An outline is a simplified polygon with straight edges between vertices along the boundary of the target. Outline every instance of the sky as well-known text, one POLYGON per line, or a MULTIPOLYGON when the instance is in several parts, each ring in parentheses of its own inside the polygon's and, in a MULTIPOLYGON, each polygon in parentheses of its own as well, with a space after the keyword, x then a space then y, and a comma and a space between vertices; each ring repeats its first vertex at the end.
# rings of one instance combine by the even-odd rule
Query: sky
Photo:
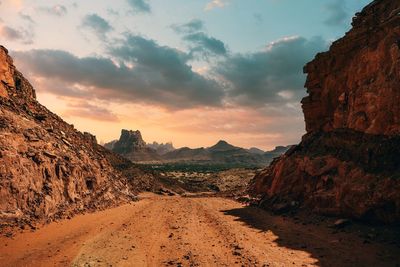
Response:
POLYGON ((306 94, 303 66, 314 58, 317 53, 327 51, 331 42, 341 37, 350 29, 352 17, 371 1, 367 0, 118 0, 111 1, 101 0, 59 0, 52 1, 0 0, 0 44, 8 48, 18 69, 28 78, 35 88, 40 102, 79 130, 91 132, 101 142, 118 139, 121 129, 140 130, 146 142, 172 142, 177 147, 208 147, 220 140, 225 140, 235 145, 245 147, 256 147, 267 150, 279 145, 297 144, 306 130, 300 101, 306 94))

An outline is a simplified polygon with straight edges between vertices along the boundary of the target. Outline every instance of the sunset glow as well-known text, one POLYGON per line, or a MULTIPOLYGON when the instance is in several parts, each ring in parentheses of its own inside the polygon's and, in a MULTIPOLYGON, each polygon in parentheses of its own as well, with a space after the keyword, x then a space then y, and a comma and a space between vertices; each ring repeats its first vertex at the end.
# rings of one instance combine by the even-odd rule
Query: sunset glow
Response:
POLYGON ((305 76, 302 72, 303 65, 312 59, 316 53, 327 50, 331 41, 341 36, 350 28, 351 16, 369 1, 353 1, 329 0, 324 1, 304 0, 273 0, 251 1, 234 0, 214 1, 145 0, 135 1, 124 0, 112 1, 46 1, 2 0, 0 6, 0 43, 9 49, 17 67, 34 85, 39 101, 81 131, 91 131, 102 143, 118 138, 121 128, 141 131, 146 142, 173 142, 176 147, 208 147, 222 139, 239 146, 271 149, 276 146, 298 143, 305 130, 300 100, 306 93, 304 88, 305 76))

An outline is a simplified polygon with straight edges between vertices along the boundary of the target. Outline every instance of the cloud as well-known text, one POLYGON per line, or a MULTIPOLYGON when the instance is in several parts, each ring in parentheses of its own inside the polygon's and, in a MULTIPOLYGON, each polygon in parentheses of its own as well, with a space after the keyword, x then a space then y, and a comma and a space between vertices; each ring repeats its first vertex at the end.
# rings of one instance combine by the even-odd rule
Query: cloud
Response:
POLYGON ((93 120, 111 122, 118 122, 119 120, 118 116, 106 108, 91 104, 86 101, 79 100, 74 102, 73 99, 70 103, 69 101, 67 110, 63 112, 63 116, 68 117, 76 117, 85 118, 93 120))
POLYGON ((39 7, 38 10, 44 13, 48 13, 47 14, 56 16, 61 17, 67 14, 68 12, 67 8, 65 6, 61 5, 54 5, 56 6, 48 7, 39 7))
POLYGON ((316 53, 327 49, 327 43, 320 37, 316 37, 311 39, 307 39, 300 37, 290 37, 279 40, 268 45, 263 51, 247 54, 238 54, 227 57, 218 65, 214 67, 213 72, 226 82, 229 89, 228 96, 232 102, 244 105, 257 106, 262 106, 275 103, 281 103, 298 102, 304 93, 304 86, 305 76, 302 72, 303 66, 314 57, 316 53))
POLYGON ((347 11, 345 9, 345 1, 343 0, 335 0, 335 1, 326 5, 325 8, 328 12, 328 16, 324 22, 326 25, 331 26, 341 26, 345 25, 348 21, 349 15, 347 11))
POLYGON ((207 58, 210 54, 210 53, 214 55, 225 55, 227 54, 227 50, 224 43, 221 41, 215 38, 209 36, 202 32, 197 32, 199 33, 193 33, 186 35, 183 39, 195 45, 192 49, 191 48, 192 53, 200 53, 207 58))
MULTIPOLYGON (((264 50, 247 54, 236 54, 226 53, 220 60, 212 61, 210 69, 205 76, 193 70, 189 63, 193 59, 190 52, 185 52, 166 46, 161 46, 154 41, 137 35, 127 34, 123 39, 113 42, 113 46, 107 48, 106 57, 78 57, 68 52, 57 50, 33 50, 15 53, 16 60, 21 69, 34 79, 43 81, 51 86, 42 86, 54 94, 83 99, 97 99, 118 102, 151 104, 174 110, 195 108, 201 106, 213 107, 232 106, 248 106, 257 109, 268 109, 268 114, 292 111, 299 112, 299 101, 305 92, 304 87, 305 76, 302 72, 303 66, 314 57, 315 53, 326 50, 328 43, 320 37, 308 39, 300 37, 290 37, 275 41, 266 46, 264 50)), ((221 54, 227 50, 215 50, 221 54)), ((195 40, 204 40, 196 36, 195 40)), ((203 48, 208 46, 202 43, 203 48)))
MULTIPOLYGON (((102 57, 87 57, 79 58, 68 52, 57 50, 32 50, 25 52, 15 52, 14 56, 21 69, 30 76, 44 80, 50 84, 56 81, 66 84, 73 84, 74 86, 63 94, 74 95, 78 98, 84 97, 112 101, 135 103, 144 103, 157 105, 172 109, 181 109, 199 106, 220 106, 225 92, 216 81, 204 77, 193 71, 187 62, 190 58, 188 54, 169 47, 158 45, 155 41, 146 39, 140 36, 128 35, 125 39, 120 41, 120 46, 109 48, 109 52, 113 59, 102 57)), ((62 94, 62 90, 55 90, 55 94, 62 94)), ((49 91, 52 86, 47 86, 49 91)))
POLYGON ((18 13, 20 17, 20 18, 31 24, 35 24, 35 22, 32 18, 32 17, 26 14, 24 14, 20 12, 18 13))
POLYGON ((264 20, 262 14, 258 13, 254 13, 253 16, 254 18, 256 23, 258 24, 262 24, 264 20))
POLYGON ((187 23, 181 24, 175 24, 170 27, 177 33, 182 34, 188 34, 200 31, 204 29, 204 24, 202 20, 197 19, 193 19, 187 23))
POLYGON ((228 5, 227 1, 223 0, 214 0, 210 1, 210 2, 206 4, 205 9, 207 11, 217 8, 222 8, 226 6, 227 5, 228 5))
POLYGON ((204 31, 204 22, 198 19, 194 19, 184 24, 177 24, 170 26, 174 31, 179 34, 183 34, 183 40, 190 44, 190 53, 193 57, 200 56, 206 60, 212 56, 221 56, 227 54, 227 48, 223 42, 213 37, 208 36, 204 31))
POLYGON ((32 30, 28 30, 23 28, 15 28, 8 26, 4 24, 0 21, 0 37, 1 37, 7 40, 15 42, 19 42, 23 44, 32 44, 33 42, 34 34, 32 30))
POLYGON ((82 26, 91 30, 101 39, 104 39, 106 34, 112 30, 113 30, 112 26, 103 18, 96 14, 89 14, 84 17, 82 22, 82 26))
POLYGON ((145 0, 127 0, 128 4, 132 7, 133 11, 139 13, 149 13, 151 12, 151 8, 147 1, 145 0))

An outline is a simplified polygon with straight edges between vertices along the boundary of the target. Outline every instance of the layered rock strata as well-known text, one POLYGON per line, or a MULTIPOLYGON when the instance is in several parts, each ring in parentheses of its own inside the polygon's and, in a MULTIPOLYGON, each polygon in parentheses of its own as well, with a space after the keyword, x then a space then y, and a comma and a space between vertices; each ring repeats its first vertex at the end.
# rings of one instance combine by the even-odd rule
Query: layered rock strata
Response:
POLYGON ((291 149, 283 156, 275 160, 271 165, 256 176, 251 187, 252 192, 262 197, 262 206, 278 211, 303 207, 322 214, 344 216, 367 220, 391 223, 400 222, 400 1, 378 0, 370 4, 354 17, 351 30, 341 39, 333 43, 328 52, 318 54, 314 60, 306 65, 304 70, 308 75, 306 84, 308 95, 302 101, 307 133, 299 145, 291 149))

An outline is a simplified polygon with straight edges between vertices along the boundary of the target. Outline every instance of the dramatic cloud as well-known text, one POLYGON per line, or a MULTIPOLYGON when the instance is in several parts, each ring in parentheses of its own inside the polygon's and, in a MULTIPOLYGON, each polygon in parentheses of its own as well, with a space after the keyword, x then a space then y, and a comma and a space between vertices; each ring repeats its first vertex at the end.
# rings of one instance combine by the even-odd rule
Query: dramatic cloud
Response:
POLYGON ((135 12, 142 13, 150 13, 151 11, 150 5, 148 4, 146 0, 127 0, 128 3, 132 8, 135 12))
POLYGON ((228 4, 227 1, 223 0, 213 0, 208 3, 207 4, 205 8, 206 11, 213 10, 211 9, 217 8, 221 8, 225 7, 228 4))
POLYGON ((17 28, 10 27, 4 24, 0 21, 0 37, 10 41, 19 42, 23 44, 32 44, 34 35, 32 31, 22 28, 15 29, 17 28))
POLYGON ((81 101, 73 101, 69 102, 67 110, 62 114, 66 117, 76 117, 85 118, 98 121, 117 122, 119 121, 119 119, 114 113, 107 109, 96 105, 91 104, 86 101, 85 101, 79 100, 81 101))
POLYGON ((105 34, 112 30, 113 29, 109 23, 103 18, 96 14, 89 14, 84 17, 82 22, 82 26, 88 28, 94 32, 100 39, 104 39, 105 38, 105 34))
MULTIPOLYGON (((210 72, 203 76, 193 70, 189 63, 193 59, 191 54, 165 46, 161 46, 154 41, 135 35, 127 35, 124 39, 117 41, 119 45, 107 48, 109 57, 77 57, 65 51, 53 50, 33 50, 26 52, 17 52, 15 56, 20 66, 33 77, 40 78, 52 84, 59 84, 59 86, 47 87, 55 94, 86 99, 94 98, 104 100, 132 103, 142 103, 153 104, 171 109, 184 109, 202 106, 251 106, 255 108, 268 108, 268 113, 280 114, 291 110, 299 112, 299 101, 305 92, 304 87, 305 76, 302 72, 303 66, 313 58, 315 54, 327 48, 327 43, 320 37, 309 39, 298 37, 285 38, 269 44, 263 51, 247 54, 227 54, 223 45, 215 47, 199 41, 201 47, 205 47, 216 54, 226 54, 218 61, 213 61, 210 72), (209 77, 215 77, 218 81, 209 77)), ((194 43, 202 39, 194 35, 194 43)))
MULTIPOLYGON (((89 57, 79 58, 65 51, 53 50, 33 50, 26 52, 18 52, 14 54, 19 66, 21 66, 24 72, 34 77, 50 80, 54 80, 77 85, 63 93, 70 96, 74 93, 78 98, 86 94, 91 98, 138 103, 146 103, 155 104, 173 109, 188 108, 196 106, 214 106, 221 105, 224 93, 218 83, 213 80, 204 77, 193 71, 187 63, 190 57, 184 53, 168 47, 158 45, 155 41, 146 39, 139 36, 129 35, 118 47, 110 48, 110 53, 119 64, 109 58, 99 57, 89 57)), ((62 93, 57 89, 57 94, 62 93)))
POLYGON ((204 24, 202 20, 194 19, 189 22, 184 24, 172 25, 171 27, 175 32, 179 34, 183 34, 183 40, 188 42, 190 45, 190 52, 193 57, 199 56, 206 60, 210 57, 216 55, 221 56, 227 54, 227 48, 223 42, 213 37, 208 36, 207 34, 203 32, 204 28, 204 24))
POLYGON ((182 34, 188 34, 196 32, 198 32, 204 29, 204 22, 198 19, 193 19, 187 23, 181 24, 175 24, 170 27, 177 33, 182 34))
POLYGON ((56 6, 48 7, 39 7, 38 10, 40 11, 48 14, 51 15, 59 16, 60 17, 66 15, 67 13, 68 12, 66 7, 62 5, 54 5, 56 6))
POLYGON ((185 40, 195 45, 192 49, 192 53, 200 53, 206 57, 210 56, 210 53, 216 55, 225 55, 227 54, 227 50, 224 43, 221 41, 215 38, 209 36, 202 32, 197 32, 199 33, 194 33, 184 36, 184 40, 185 40))
POLYGON ((335 0, 335 1, 326 5, 326 7, 325 7, 329 14, 326 20, 324 21, 326 25, 333 26, 342 26, 346 24, 349 17, 349 14, 346 12, 345 7, 345 1, 343 0, 335 0))
POLYGON ((214 67, 214 72, 224 80, 228 85, 230 98, 234 101, 245 105, 262 106, 269 103, 290 102, 297 102, 304 92, 303 86, 305 80, 305 76, 302 72, 303 66, 314 57, 316 53, 327 49, 327 44, 322 38, 318 37, 309 40, 299 37, 290 37, 269 44, 264 51, 244 55, 238 54, 228 57, 219 65, 214 67))

